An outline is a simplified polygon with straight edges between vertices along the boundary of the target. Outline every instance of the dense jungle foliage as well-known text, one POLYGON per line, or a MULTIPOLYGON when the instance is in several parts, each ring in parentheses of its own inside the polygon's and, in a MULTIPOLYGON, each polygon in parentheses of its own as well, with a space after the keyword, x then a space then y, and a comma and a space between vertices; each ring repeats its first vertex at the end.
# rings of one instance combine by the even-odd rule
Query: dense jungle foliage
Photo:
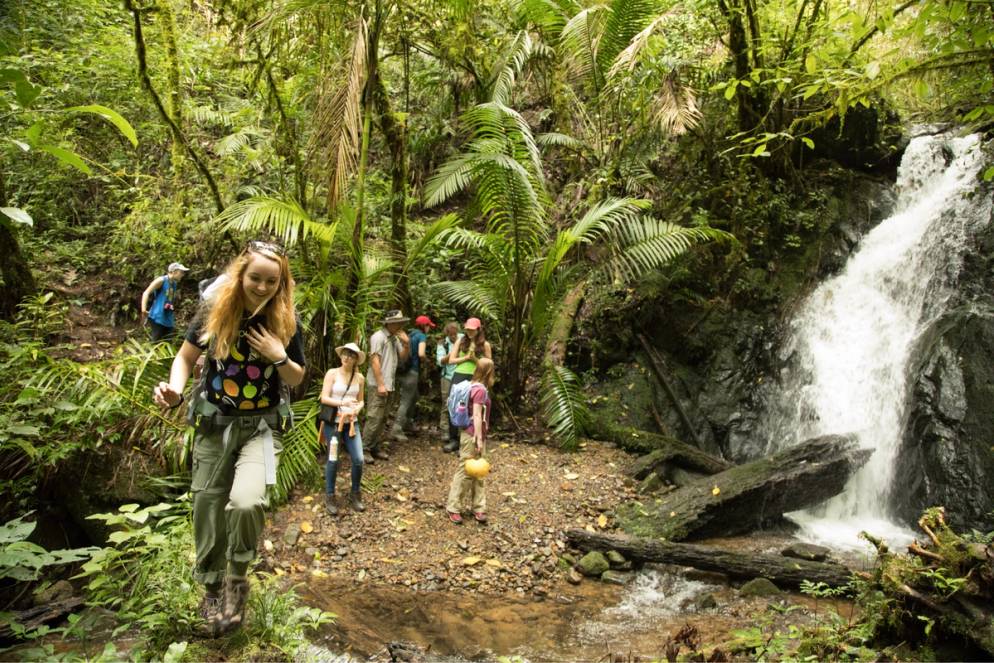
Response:
MULTIPOLYGON (((497 401, 502 412, 536 412, 565 448, 575 448, 587 416, 579 378, 565 351, 580 301, 590 301, 584 315, 633 310, 656 299, 687 306, 750 306, 769 299, 765 274, 802 257, 828 203, 819 178, 842 166, 886 174, 892 169, 901 127, 911 122, 955 123, 989 133, 994 125, 994 4, 989 0, 910 0, 898 2, 815 0, 605 0, 367 0, 346 3, 318 0, 31 0, 0 5, 0 395, 0 516, 5 523, 0 580, 38 579, 41 568, 85 559, 92 604, 112 608, 125 626, 138 628, 149 656, 180 659, 182 624, 168 617, 196 603, 188 580, 181 580, 188 541, 183 419, 151 404, 151 387, 166 375, 174 349, 145 343, 137 309, 141 291, 173 259, 193 268, 182 288, 190 317, 198 280, 216 275, 250 237, 268 237, 284 243, 291 256, 312 376, 293 407, 306 423, 317 409, 314 385, 341 342, 367 339, 387 308, 430 312, 436 321, 475 315, 485 320, 498 367, 497 401), (57 554, 28 546, 22 515, 65 496, 89 452, 118 461, 154 507, 118 509, 112 494, 93 501, 114 547, 57 554), (125 588, 146 587, 162 601, 135 605, 125 588), (117 347, 104 358, 95 352, 109 339, 117 347), (178 594, 155 593, 155 586, 184 587, 178 594), (102 328, 104 335, 82 336, 87 325, 102 328)), ((329 617, 294 605, 291 592, 278 605, 256 606, 263 631, 235 644, 244 656, 293 656, 303 627, 329 617)), ((285 439, 276 498, 284 497, 312 465, 317 442, 313 425, 299 425, 285 439)))

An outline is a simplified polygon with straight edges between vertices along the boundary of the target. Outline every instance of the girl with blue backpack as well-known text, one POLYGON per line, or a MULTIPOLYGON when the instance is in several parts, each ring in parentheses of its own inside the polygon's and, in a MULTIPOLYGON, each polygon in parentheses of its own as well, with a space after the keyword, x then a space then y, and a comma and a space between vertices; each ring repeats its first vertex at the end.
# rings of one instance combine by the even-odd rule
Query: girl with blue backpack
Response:
POLYGON ((471 513, 480 525, 487 523, 486 506, 486 496, 484 480, 467 474, 465 463, 469 459, 486 457, 486 440, 489 428, 491 405, 489 391, 494 381, 494 364, 489 358, 481 357, 477 361, 468 389, 454 387, 450 397, 450 418, 455 422, 466 425, 460 431, 459 466, 452 480, 446 506, 449 520, 454 524, 462 525, 464 512, 471 513))
POLYGON ((150 324, 150 336, 153 343, 172 336, 175 332, 175 321, 174 317, 175 301, 179 283, 189 269, 178 262, 172 262, 167 269, 167 274, 158 277, 152 281, 143 293, 141 299, 141 312, 150 324), (148 302, 152 298, 151 304, 148 302))

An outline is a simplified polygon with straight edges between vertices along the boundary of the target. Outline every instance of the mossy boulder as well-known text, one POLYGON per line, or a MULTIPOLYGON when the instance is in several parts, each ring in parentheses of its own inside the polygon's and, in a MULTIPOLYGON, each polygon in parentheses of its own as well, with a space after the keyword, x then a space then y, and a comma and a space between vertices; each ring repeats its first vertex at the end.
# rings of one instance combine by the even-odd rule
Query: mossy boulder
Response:
POLYGON ((604 554, 598 551, 591 551, 585 555, 578 561, 577 566, 578 570, 584 575, 588 577, 599 577, 606 571, 610 570, 610 563, 604 554))
POLYGON ((744 597, 765 597, 780 594, 781 590, 769 579, 760 577, 746 582, 739 590, 740 595, 744 597))

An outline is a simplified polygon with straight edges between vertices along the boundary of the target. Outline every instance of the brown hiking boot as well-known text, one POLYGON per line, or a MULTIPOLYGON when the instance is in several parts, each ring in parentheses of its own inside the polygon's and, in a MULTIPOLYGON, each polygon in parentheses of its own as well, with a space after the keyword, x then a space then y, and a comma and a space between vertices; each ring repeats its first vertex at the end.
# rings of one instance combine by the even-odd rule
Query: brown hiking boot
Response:
POLYGON ((361 500, 361 494, 357 492, 350 492, 350 503, 353 510, 357 512, 361 512, 365 511, 365 507, 361 500))
POLYGON ((222 601, 222 583, 206 585, 206 590, 198 608, 198 615, 206 621, 210 621, 216 613, 220 612, 222 601))
POLYGON ((225 582, 223 608, 220 612, 216 613, 210 623, 215 638, 240 628, 244 620, 244 613, 249 592, 248 578, 228 576, 225 582))
POLYGON ((325 507, 328 514, 332 516, 336 516, 340 513, 337 504, 337 500, 334 494, 325 494, 325 507))

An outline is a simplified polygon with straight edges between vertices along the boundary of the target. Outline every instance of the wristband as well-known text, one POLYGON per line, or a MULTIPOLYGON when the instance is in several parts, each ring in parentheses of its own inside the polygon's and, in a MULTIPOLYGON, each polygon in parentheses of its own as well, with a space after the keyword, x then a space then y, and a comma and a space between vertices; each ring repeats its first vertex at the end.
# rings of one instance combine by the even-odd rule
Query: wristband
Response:
POLYGON ((277 368, 278 368, 285 365, 290 361, 289 357, 286 353, 283 359, 273 362, 273 366, 277 368))
POLYGON ((182 393, 181 396, 180 400, 177 404, 170 406, 169 407, 170 410, 178 408, 181 405, 185 402, 185 397, 182 393))

